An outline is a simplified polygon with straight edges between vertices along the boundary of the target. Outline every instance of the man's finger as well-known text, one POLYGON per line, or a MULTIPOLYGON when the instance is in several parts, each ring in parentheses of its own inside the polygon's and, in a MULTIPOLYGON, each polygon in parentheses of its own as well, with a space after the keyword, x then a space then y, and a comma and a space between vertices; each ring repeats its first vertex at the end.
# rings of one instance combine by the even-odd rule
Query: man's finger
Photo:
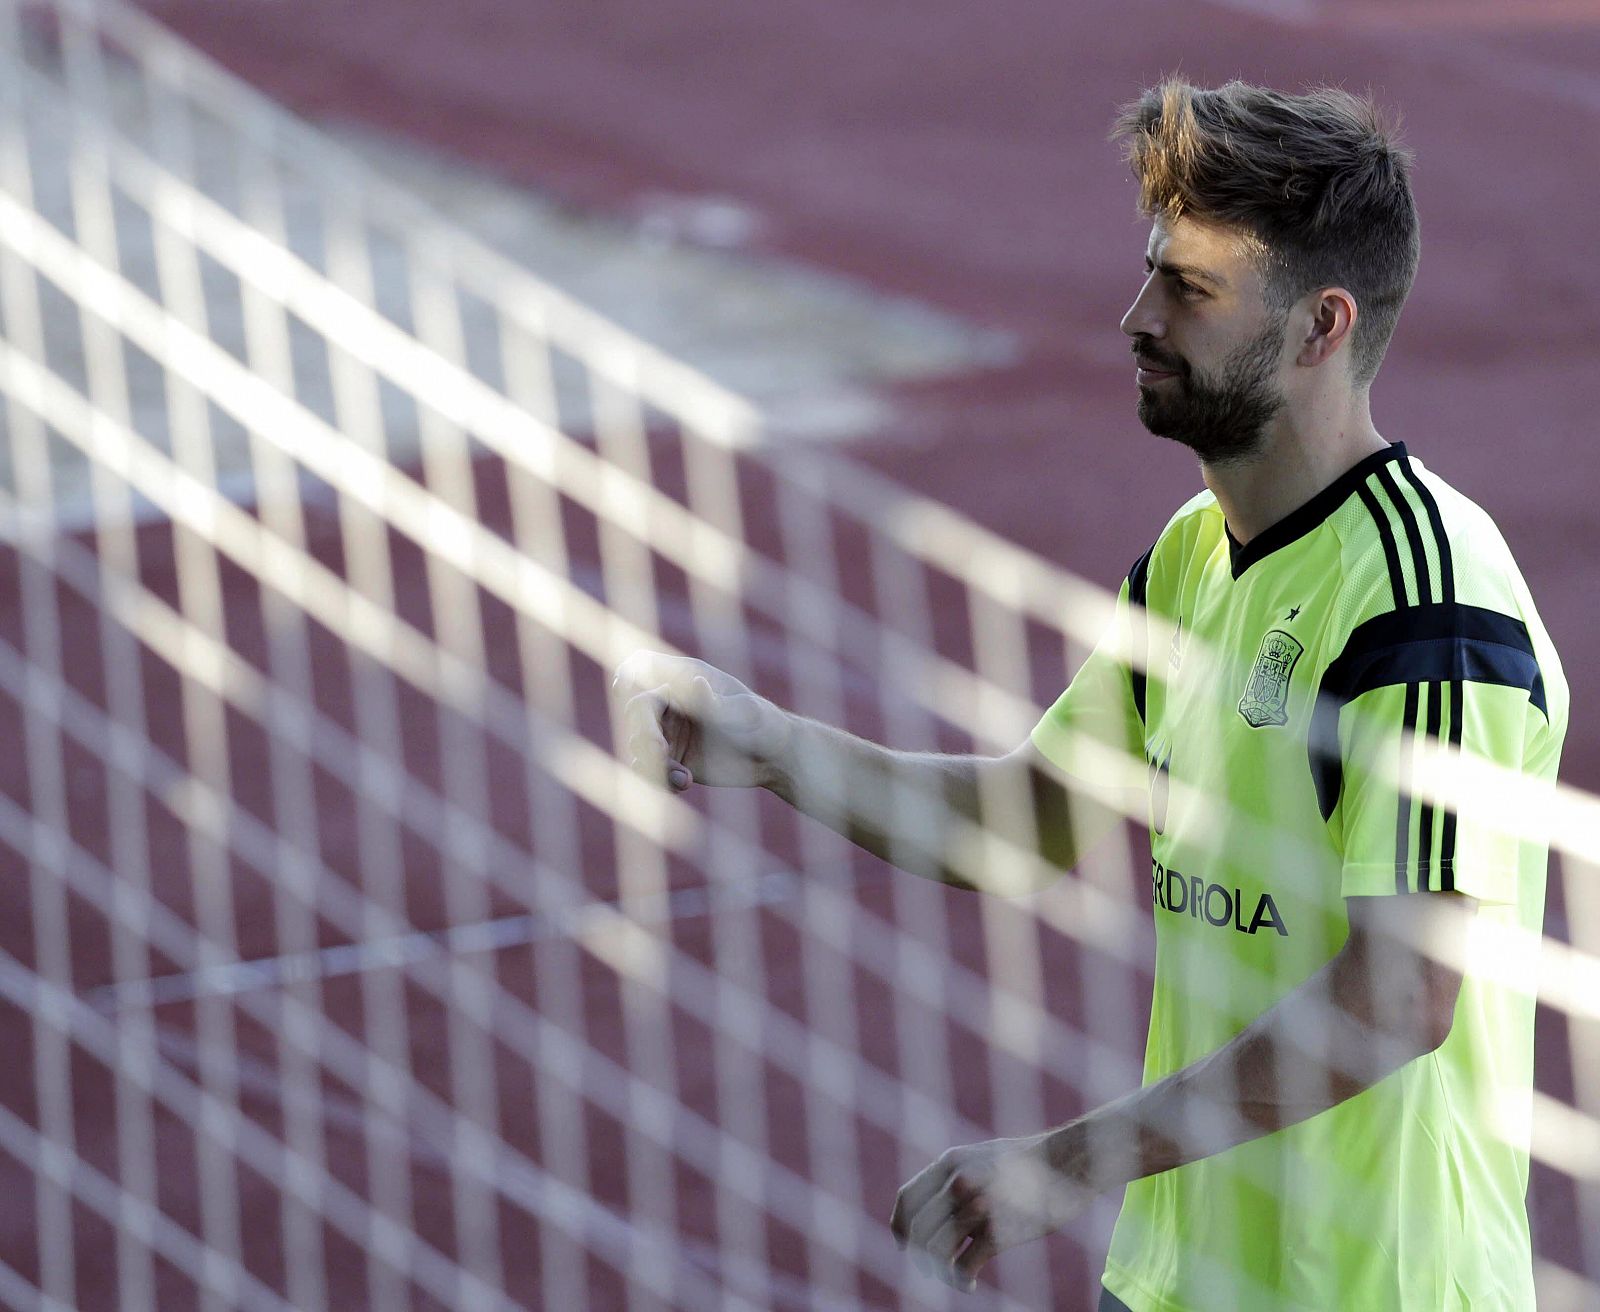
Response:
POLYGON ((668 706, 663 709, 660 724, 660 729, 668 750, 674 758, 681 761, 686 757, 691 744, 694 727, 694 721, 687 715, 672 706, 668 706))
POLYGON ((900 1189, 891 1218, 891 1229, 903 1249, 911 1239, 911 1227, 914 1220, 925 1206, 942 1188, 952 1169, 941 1160, 926 1168, 900 1189))
POLYGON ((661 715, 667 704, 664 687, 638 690, 624 702, 622 712, 624 723, 631 727, 643 724, 652 724, 659 725, 661 715))
POLYGON ((955 1212, 947 1212, 944 1221, 918 1246, 937 1263, 942 1279, 950 1282, 956 1258, 978 1221, 970 1215, 963 1216, 955 1212))
POLYGON ((897 1193, 890 1220, 891 1231, 899 1247, 905 1248, 907 1237, 907 1226, 908 1218, 905 1212, 905 1187, 897 1193))
POLYGON ((645 745, 658 742, 662 750, 666 751, 667 743, 662 730, 662 719, 665 708, 665 701, 658 690, 646 690, 638 693, 628 699, 623 708, 622 723, 626 741, 630 746, 636 742, 645 745))
POLYGON ((950 1255, 937 1252, 932 1247, 936 1236, 953 1221, 955 1213, 961 1205, 960 1200, 952 1193, 948 1179, 923 1205, 911 1219, 909 1227, 909 1239, 912 1246, 929 1252, 942 1262, 947 1262, 950 1255))
MULTIPOLYGON (((988 1209, 986 1201, 980 1191, 966 1182, 958 1172, 951 1175, 945 1187, 935 1199, 936 1207, 926 1208, 924 1214, 942 1212, 944 1219, 919 1245, 939 1263, 943 1278, 948 1279, 955 1257, 970 1236, 987 1223, 988 1209)), ((917 1226, 913 1223, 914 1243, 917 1226)))
POLYGON ((663 782, 680 793, 692 783, 693 775, 682 763, 689 749, 693 728, 692 723, 671 708, 669 688, 662 686, 635 694, 625 705, 623 714, 624 746, 632 758, 630 765, 657 783, 663 782))
POLYGON ((710 685, 700 671, 705 668, 700 661, 685 658, 668 662, 659 662, 656 667, 660 682, 664 684, 675 704, 697 709, 703 705, 703 692, 695 686, 699 683, 704 683, 709 691, 710 685))
POLYGON ((626 735, 623 745, 627 751, 641 760, 664 760, 669 744, 652 721, 630 728, 626 735))
POLYGON ((957 1257, 953 1265, 958 1287, 969 1293, 975 1290, 977 1276, 983 1266, 997 1254, 998 1248, 994 1241, 992 1226, 985 1217, 972 1232, 972 1241, 966 1250, 957 1257))
POLYGON ((640 650, 633 653, 618 666, 611 685, 620 693, 629 693, 659 685, 665 680, 660 668, 661 654, 652 651, 640 650))

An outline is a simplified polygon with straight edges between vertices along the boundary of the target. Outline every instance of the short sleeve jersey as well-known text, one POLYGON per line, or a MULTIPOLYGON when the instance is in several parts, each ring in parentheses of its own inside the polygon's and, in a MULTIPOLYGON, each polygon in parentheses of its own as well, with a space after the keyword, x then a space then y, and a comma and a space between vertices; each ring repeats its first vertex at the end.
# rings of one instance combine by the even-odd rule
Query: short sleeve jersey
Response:
MULTIPOLYGON (((1481 900, 1478 917, 1541 930, 1547 859, 1544 843, 1505 835, 1406 786, 1417 768, 1419 734, 1553 785, 1568 712, 1563 671, 1505 542, 1487 515, 1395 444, 1365 459, 1291 515, 1240 547, 1209 491, 1186 504, 1127 576, 1115 627, 1032 733, 1035 745, 1066 773, 1086 778, 1108 748, 1146 761, 1157 955, 1144 1078, 1151 1083, 1209 1054, 1330 960, 1349 933, 1345 897, 1456 890, 1481 900)), ((1290 1128, 1129 1186, 1110 1249, 1104 1284, 1136 1312, 1358 1308, 1371 1312, 1532 1308, 1525 1130, 1532 1091, 1533 993, 1475 973, 1470 960, 1451 1030, 1444 1044, 1356 1097, 1290 1128)))

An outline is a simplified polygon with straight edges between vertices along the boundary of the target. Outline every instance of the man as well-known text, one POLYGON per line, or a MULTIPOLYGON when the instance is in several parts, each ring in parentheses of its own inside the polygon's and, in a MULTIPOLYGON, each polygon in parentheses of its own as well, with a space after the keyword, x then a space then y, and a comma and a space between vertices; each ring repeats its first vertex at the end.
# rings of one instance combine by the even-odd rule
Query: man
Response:
POLYGON ((1533 997, 1491 976, 1478 943, 1486 925, 1541 930, 1546 848, 1492 831, 1413 788, 1430 741, 1553 782, 1568 709, 1561 668, 1507 548, 1486 515, 1374 429, 1368 394, 1414 276, 1419 244, 1407 163, 1369 103, 1332 90, 1297 97, 1235 83, 1208 91, 1170 80, 1124 110, 1118 122, 1151 224, 1144 282, 1122 325, 1135 355, 1140 420, 1197 453, 1207 490, 1182 507, 1122 583, 1115 627, 1021 747, 1002 759, 898 754, 785 713, 709 666, 642 654, 622 672, 634 761, 678 789, 691 782, 763 785, 907 868, 973 887, 998 886, 1000 873, 950 861, 963 823, 1030 840, 1051 868, 1067 868, 1107 824, 1105 763, 1129 756, 1147 763, 1158 959, 1143 1088, 1039 1136, 953 1148, 901 1189, 891 1221, 898 1239, 951 1284, 967 1289, 993 1254, 1067 1223, 1096 1193, 1127 1186, 1105 1271, 1101 1308, 1151 1312, 1239 1309, 1525 1309, 1533 1306, 1525 1153, 1505 1117, 1531 1096, 1533 997))

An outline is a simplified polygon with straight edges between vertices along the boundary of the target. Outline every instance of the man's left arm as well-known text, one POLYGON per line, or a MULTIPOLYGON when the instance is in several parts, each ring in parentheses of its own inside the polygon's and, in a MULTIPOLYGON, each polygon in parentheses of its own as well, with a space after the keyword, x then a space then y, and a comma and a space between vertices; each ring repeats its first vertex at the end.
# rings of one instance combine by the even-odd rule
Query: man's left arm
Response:
POLYGON ((1044 1134, 953 1148, 900 1189, 890 1224, 899 1242, 930 1260, 933 1272, 957 1288, 971 1290, 978 1270, 998 1252, 1064 1226, 1100 1192, 1206 1157, 1303 1121, 1355 1096, 1441 1044, 1449 1033, 1461 982, 1460 966, 1474 900, 1459 893, 1347 898, 1350 931, 1346 943, 1328 963, 1216 1051, 1153 1084, 1044 1134))

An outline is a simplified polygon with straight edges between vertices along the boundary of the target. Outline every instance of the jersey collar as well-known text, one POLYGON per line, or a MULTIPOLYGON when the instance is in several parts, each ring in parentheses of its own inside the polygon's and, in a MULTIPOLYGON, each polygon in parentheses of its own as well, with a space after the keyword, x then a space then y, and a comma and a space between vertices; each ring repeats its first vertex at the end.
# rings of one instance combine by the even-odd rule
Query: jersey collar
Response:
POLYGON ((1341 475, 1306 502, 1252 538, 1248 544, 1241 545, 1225 525, 1233 579, 1237 579, 1254 563, 1311 532, 1333 514, 1379 466, 1406 458, 1405 444, 1398 442, 1368 456, 1341 475))

